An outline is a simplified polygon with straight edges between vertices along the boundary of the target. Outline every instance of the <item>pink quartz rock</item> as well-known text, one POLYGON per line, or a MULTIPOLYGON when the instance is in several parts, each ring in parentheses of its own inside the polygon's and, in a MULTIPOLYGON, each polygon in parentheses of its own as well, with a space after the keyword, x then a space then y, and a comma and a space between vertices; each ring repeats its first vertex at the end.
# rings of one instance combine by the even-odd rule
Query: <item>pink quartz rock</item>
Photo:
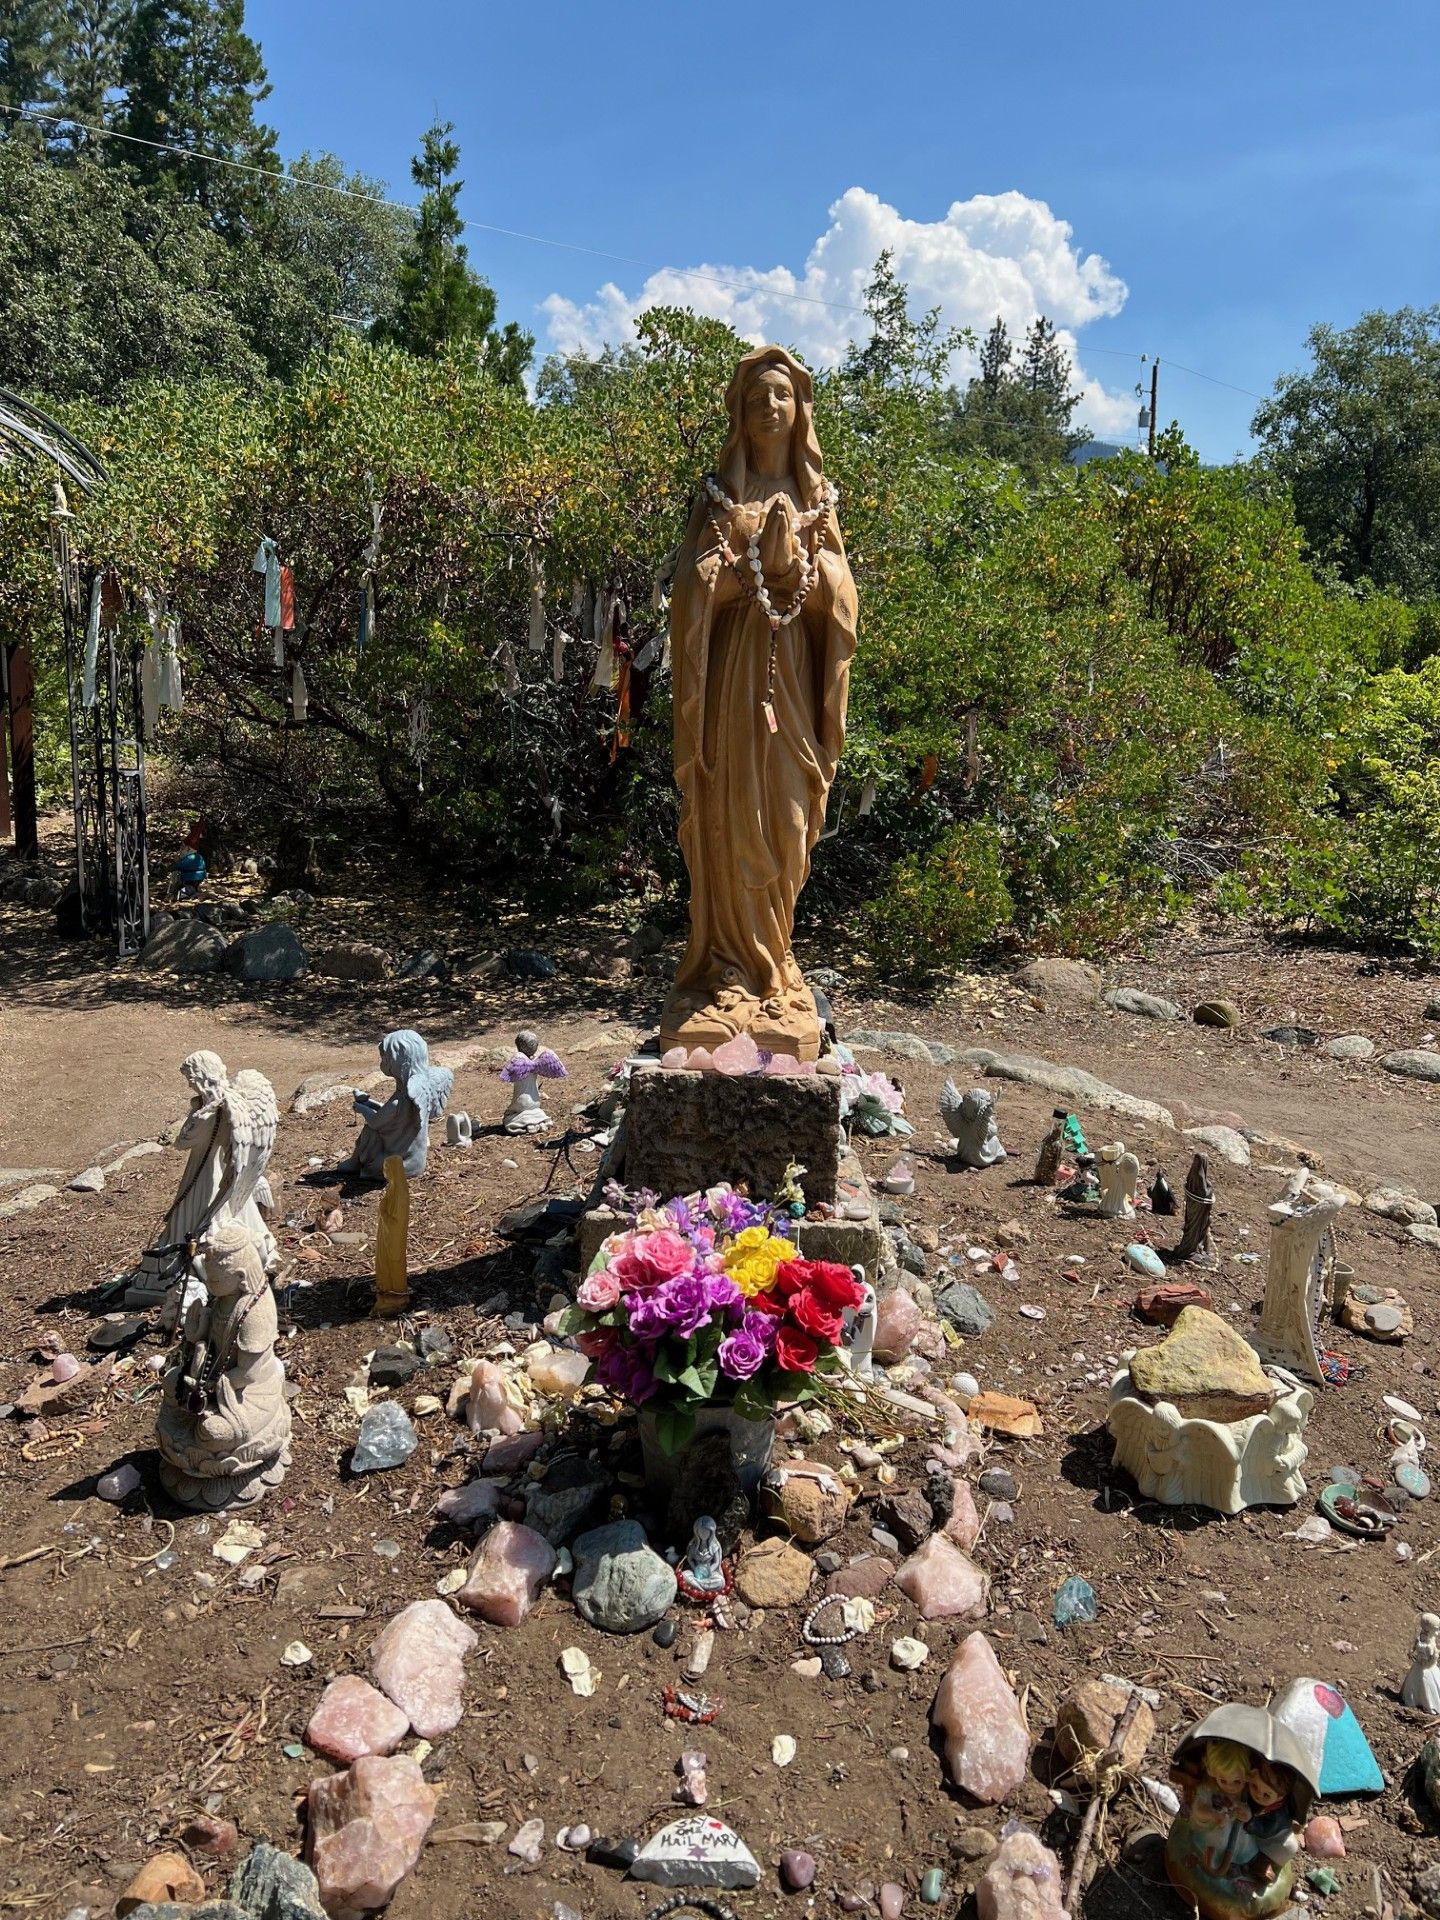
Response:
POLYGON ((348 1771, 310 1783, 308 1799, 309 1857, 318 1882, 321 1901, 332 1920, 356 1920, 385 1906, 402 1878, 414 1868, 434 1817, 440 1791, 425 1784, 419 1765, 410 1756, 366 1756, 358 1759, 348 1771))
POLYGON ((984 1633, 976 1630, 963 1641, 939 1687, 932 1710, 932 1723, 943 1734, 946 1763, 955 1785, 981 1803, 998 1804, 1026 1778, 1031 1743, 1014 1694, 984 1633))
POLYGON ((900 1567, 895 1578, 901 1590, 914 1602, 924 1619, 984 1617, 989 1579, 945 1533, 932 1534, 900 1567))
POLYGON ((690 1071, 706 1071, 714 1069, 714 1061, 710 1050, 700 1047, 691 1050, 688 1057, 687 1066, 690 1071))
POLYGON ((874 1359, 887 1365, 896 1363, 905 1356, 921 1326, 923 1317, 918 1305, 909 1293, 897 1287, 878 1302, 873 1347, 874 1359))
POLYGON ((816 1072, 816 1063, 812 1061, 801 1061, 790 1055, 783 1053, 777 1053, 772 1056, 765 1066, 764 1071, 766 1075, 774 1077, 794 1077, 813 1076, 816 1072))
POLYGON ((51 1363, 51 1378, 57 1383, 63 1383, 72 1379, 78 1375, 81 1362, 70 1352, 61 1352, 55 1356, 51 1363))
POLYGON ((878 1894, 878 1903, 881 1920, 900 1920, 904 1910, 905 1900, 904 1889, 897 1883, 890 1882, 881 1884, 878 1894))
POLYGON ((668 1070, 683 1069, 687 1062, 687 1050, 682 1046, 676 1046, 665 1050, 660 1059, 660 1067, 668 1070))
POLYGON ((976 1895, 978 1920, 1070 1920, 1062 1904, 1063 1876, 1058 1858, 1030 1831, 1022 1828, 1005 1838, 979 1883, 976 1895))
POLYGON ((436 1513, 456 1527, 477 1529, 497 1517, 500 1510, 501 1489, 499 1482, 480 1478, 448 1491, 441 1496, 436 1507, 436 1513))
POLYGON ((980 1521, 969 1483, 958 1476, 952 1476, 954 1495, 953 1511, 943 1530, 946 1537, 967 1553, 974 1547, 979 1533, 980 1521))
POLYGON ((749 1031, 742 1031, 715 1048, 712 1053, 711 1064, 714 1070, 726 1076, 737 1077, 759 1073, 763 1066, 759 1048, 749 1031))
POLYGON ((523 1432, 495 1439, 490 1444, 484 1456, 483 1469, 487 1475, 502 1476, 517 1472, 526 1467, 544 1445, 544 1434, 537 1432, 523 1432))
POLYGON ((376 1685, 407 1717, 416 1734, 425 1739, 436 1740, 456 1727, 463 1714, 464 1656, 479 1642, 477 1633, 438 1598, 411 1603, 391 1620, 375 1641, 370 1654, 370 1674, 376 1685))
POLYGON ((893 1579, 896 1568, 894 1562, 878 1554, 868 1557, 851 1566, 842 1569, 825 1580, 825 1595, 838 1594, 848 1598, 876 1598, 893 1579))
POLYGON ((590 1370, 590 1363, 584 1354, 562 1349, 533 1354, 525 1360, 528 1375, 537 1392, 570 1400, 578 1394, 590 1370))
POLYGON ((1322 1858, 1344 1858, 1346 1851, 1343 1833, 1336 1818, 1329 1815, 1316 1815, 1304 1826, 1303 1843, 1305 1851, 1312 1856, 1322 1858))
POLYGON ((467 1422, 472 1432, 496 1432, 505 1436, 517 1434, 523 1425, 523 1416, 519 1408, 511 1402, 508 1377, 500 1366, 487 1360, 479 1360, 473 1370, 467 1413, 467 1422))
POLYGON ((359 1675, 349 1674, 338 1677, 329 1684, 306 1728, 305 1740, 312 1748, 344 1766, 368 1755, 391 1755, 409 1730, 409 1719, 405 1713, 359 1675))
POLYGON ((557 1553, 543 1536, 523 1524, 501 1521, 489 1532, 472 1558, 466 1582, 456 1595, 458 1602, 496 1626, 515 1627, 524 1621, 543 1584, 552 1576, 557 1563, 557 1553))

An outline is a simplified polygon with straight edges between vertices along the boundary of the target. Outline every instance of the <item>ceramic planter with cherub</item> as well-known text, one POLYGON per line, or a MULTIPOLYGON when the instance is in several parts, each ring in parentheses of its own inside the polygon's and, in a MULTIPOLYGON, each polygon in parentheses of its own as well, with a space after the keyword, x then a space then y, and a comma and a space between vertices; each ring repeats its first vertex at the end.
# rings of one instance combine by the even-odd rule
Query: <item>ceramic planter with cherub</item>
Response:
POLYGON ((1228 1704, 1211 1713, 1188 1733, 1177 1750, 1170 1775, 1183 1803, 1166 1840, 1166 1865, 1172 1883, 1191 1899, 1205 1920, 1261 1920, 1287 1911, 1293 1892, 1300 1831, 1318 1789, 1304 1746, 1265 1709, 1228 1704))

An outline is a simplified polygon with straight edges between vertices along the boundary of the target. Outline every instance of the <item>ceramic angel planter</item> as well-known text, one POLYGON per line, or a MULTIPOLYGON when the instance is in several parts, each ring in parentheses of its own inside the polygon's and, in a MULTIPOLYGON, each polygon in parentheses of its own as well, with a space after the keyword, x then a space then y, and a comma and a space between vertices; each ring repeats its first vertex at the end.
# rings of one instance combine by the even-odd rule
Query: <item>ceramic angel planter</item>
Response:
POLYGON ((1166 1842, 1166 1867, 1172 1883, 1193 1902, 1203 1920, 1262 1920, 1291 1910, 1301 1826, 1318 1791, 1304 1745, 1265 1709, 1228 1705, 1214 1711, 1192 1729, 1178 1747, 1170 1775, 1182 1802, 1166 1842))
POLYGON ((528 1134, 547 1130, 555 1124, 543 1107, 539 1091, 539 1080, 567 1078, 567 1070, 556 1054, 540 1045, 538 1037, 533 1031, 525 1030, 516 1035, 516 1053, 500 1072, 500 1079, 512 1087, 511 1100, 502 1120, 503 1131, 510 1134, 528 1134))

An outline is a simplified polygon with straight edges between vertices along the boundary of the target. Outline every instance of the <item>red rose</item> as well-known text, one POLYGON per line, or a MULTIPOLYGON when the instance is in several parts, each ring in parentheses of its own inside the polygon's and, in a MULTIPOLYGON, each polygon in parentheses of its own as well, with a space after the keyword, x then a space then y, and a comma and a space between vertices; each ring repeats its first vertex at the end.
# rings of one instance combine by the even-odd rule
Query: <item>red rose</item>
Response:
POLYGON ((819 1353, 818 1342, 807 1333, 783 1321, 777 1330, 776 1351, 777 1366, 784 1372, 813 1373, 819 1353))
POLYGON ((844 1325, 839 1313, 831 1311, 815 1293, 807 1288, 799 1292, 789 1303, 790 1316, 798 1327, 818 1340, 835 1345, 840 1341, 844 1325))
POLYGON ((789 1302, 788 1298, 779 1294, 777 1290, 768 1290, 756 1294, 748 1298, 745 1303, 746 1309, 761 1312, 774 1317, 781 1317, 787 1313, 789 1302))
POLYGON ((858 1309, 864 1299, 863 1288, 848 1268, 839 1263, 817 1262, 809 1263, 808 1288, 823 1304, 837 1314, 849 1309, 858 1309))
POLYGON ((777 1268, 772 1292, 782 1302, 787 1302, 806 1286, 812 1263, 796 1260, 783 1263, 777 1268))

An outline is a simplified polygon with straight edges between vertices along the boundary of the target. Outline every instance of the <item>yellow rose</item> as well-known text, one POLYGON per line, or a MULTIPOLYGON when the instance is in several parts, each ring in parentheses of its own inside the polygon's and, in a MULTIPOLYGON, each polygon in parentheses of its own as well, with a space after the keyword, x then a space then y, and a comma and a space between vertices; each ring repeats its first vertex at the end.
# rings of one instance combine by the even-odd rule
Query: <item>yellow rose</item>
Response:
POLYGON ((768 1290, 774 1284, 775 1268, 760 1257, 751 1255, 726 1266, 728 1275, 747 1298, 768 1290))

